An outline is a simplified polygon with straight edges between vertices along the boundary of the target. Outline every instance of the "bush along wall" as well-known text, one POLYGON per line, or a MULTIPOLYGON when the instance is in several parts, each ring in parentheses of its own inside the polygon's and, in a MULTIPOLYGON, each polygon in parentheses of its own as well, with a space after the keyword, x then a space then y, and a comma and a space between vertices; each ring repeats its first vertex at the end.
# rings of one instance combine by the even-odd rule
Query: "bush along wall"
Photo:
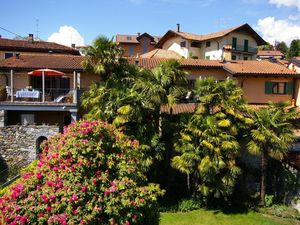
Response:
POLYGON ((144 160, 145 156, 137 141, 130 139, 114 126, 101 121, 81 121, 65 128, 64 133, 55 136, 44 144, 43 151, 41 158, 34 170, 23 174, 22 178, 0 199, 0 224, 7 224, 124 224, 158 224, 158 216, 156 204, 157 197, 163 194, 157 184, 147 184, 147 180, 144 174, 146 168, 144 160))

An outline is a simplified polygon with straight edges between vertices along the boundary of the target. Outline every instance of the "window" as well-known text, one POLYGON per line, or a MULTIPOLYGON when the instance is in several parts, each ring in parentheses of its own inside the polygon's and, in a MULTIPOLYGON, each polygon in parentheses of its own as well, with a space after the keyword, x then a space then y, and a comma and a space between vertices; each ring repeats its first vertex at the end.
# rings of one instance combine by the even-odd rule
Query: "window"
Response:
POLYGON ((237 59, 236 55, 232 55, 231 59, 232 57, 232 60, 236 60, 237 59))
POLYGON ((5 53, 5 59, 12 57, 13 57, 13 53, 5 53))
POLYGON ((130 46, 129 49, 129 56, 134 56, 134 46, 130 46))
POLYGON ((209 41, 206 42, 206 47, 210 47, 211 46, 211 42, 209 41))
POLYGON ((191 43, 191 47, 200 48, 201 48, 201 42, 192 41, 191 43))
POLYGON ((282 95, 289 94, 293 94, 293 82, 266 82, 265 85, 265 94, 275 94, 282 95))
POLYGON ((248 52, 249 47, 248 44, 249 46, 249 41, 248 40, 244 40, 244 51, 247 52, 248 52))
POLYGON ((180 46, 182 47, 186 47, 186 41, 182 41, 181 43, 180 41, 180 46))
POLYGON ((195 88, 195 84, 196 80, 194 79, 190 79, 192 80, 188 80, 188 89, 191 90, 195 88))
POLYGON ((148 52, 148 44, 147 39, 144 39, 143 42, 143 54, 148 52))
POLYGON ((237 39, 238 38, 234 37, 232 39, 232 49, 235 50, 236 50, 237 46, 237 39))
POLYGON ((248 60, 248 57, 244 56, 243 58, 244 60, 248 60))
POLYGON ((210 56, 205 56, 206 61, 207 60, 210 60, 210 56))
POLYGON ((132 40, 132 37, 131 36, 127 36, 126 39, 128 40, 132 40))

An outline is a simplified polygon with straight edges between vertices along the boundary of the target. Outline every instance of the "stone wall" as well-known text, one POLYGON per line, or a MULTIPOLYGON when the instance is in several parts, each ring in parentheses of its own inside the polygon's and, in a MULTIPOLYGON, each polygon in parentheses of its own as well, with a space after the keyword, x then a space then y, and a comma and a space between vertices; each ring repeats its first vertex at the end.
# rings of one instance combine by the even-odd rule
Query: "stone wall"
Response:
POLYGON ((54 126, 40 125, 42 126, 33 125, 23 126, 19 125, 15 125, 11 126, 0 127, 0 159, 2 163, 6 164, 8 168, 19 162, 23 165, 26 165, 37 158, 37 139, 40 137, 50 138, 59 132, 59 126, 54 126))

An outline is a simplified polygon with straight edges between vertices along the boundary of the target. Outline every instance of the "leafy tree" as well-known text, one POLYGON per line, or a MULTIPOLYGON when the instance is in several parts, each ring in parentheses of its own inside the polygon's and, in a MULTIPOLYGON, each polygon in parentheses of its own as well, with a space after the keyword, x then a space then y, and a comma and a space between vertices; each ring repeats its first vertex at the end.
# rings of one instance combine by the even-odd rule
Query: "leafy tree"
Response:
POLYGON ((251 124, 252 120, 246 117, 244 113, 246 106, 242 98, 242 90, 236 86, 234 80, 227 80, 223 82, 217 82, 212 78, 197 81, 195 93, 199 96, 199 102, 196 111, 186 126, 181 132, 180 138, 174 147, 180 154, 172 159, 172 165, 180 171, 187 174, 188 189, 200 194, 205 197, 224 197, 230 194, 235 183, 236 179, 241 172, 240 168, 236 164, 236 158, 239 152, 239 145, 237 141, 238 130, 247 124, 251 124), (191 188, 190 179, 194 185, 191 188))
POLYGON ((252 112, 254 122, 253 127, 251 130, 251 139, 247 145, 248 149, 252 154, 261 155, 261 189, 260 191, 261 203, 264 207, 265 204, 266 184, 267 169, 269 157, 279 160, 283 158, 287 152, 289 147, 292 143, 294 139, 294 127, 291 121, 297 117, 298 113, 296 108, 288 108, 289 103, 279 103, 275 104, 270 104, 267 108, 263 108, 252 112))
POLYGON ((283 53, 286 54, 288 50, 288 48, 285 42, 283 41, 281 42, 279 42, 276 47, 276 49, 277 49, 283 53))
POLYGON ((158 216, 156 204, 157 198, 163 193, 156 184, 147 184, 147 180, 144 174, 147 168, 145 161, 145 153, 137 141, 130 139, 114 126, 99 120, 97 121, 81 121, 66 128, 63 134, 58 134, 45 144, 41 158, 34 170, 27 173, 12 187, 9 192, 0 199, 0 224, 104 224, 158 224, 158 216))
POLYGON ((289 49, 287 54, 288 58, 292 59, 290 58, 292 58, 300 55, 300 40, 298 39, 292 41, 289 49))

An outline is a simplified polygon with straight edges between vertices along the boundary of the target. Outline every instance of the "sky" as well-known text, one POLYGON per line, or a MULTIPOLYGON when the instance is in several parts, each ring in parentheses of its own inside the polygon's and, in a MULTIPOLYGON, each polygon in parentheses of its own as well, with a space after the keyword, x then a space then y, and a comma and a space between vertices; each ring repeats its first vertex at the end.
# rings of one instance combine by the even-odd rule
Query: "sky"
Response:
POLYGON ((247 23, 251 26, 267 41, 271 43, 275 41, 284 41, 289 45, 292 39, 300 38, 300 0, 83 0, 7 0, 2 0, 1 6, 0 29, 0 35, 4 38, 12 38, 16 36, 2 29, 3 28, 24 37, 31 33, 43 40, 51 41, 70 46, 73 42, 77 45, 89 45, 98 35, 104 35, 111 38, 117 34, 133 34, 146 32, 152 35, 163 36, 168 30, 176 28, 176 24, 180 23, 182 31, 199 34, 205 34, 225 29, 247 23))

